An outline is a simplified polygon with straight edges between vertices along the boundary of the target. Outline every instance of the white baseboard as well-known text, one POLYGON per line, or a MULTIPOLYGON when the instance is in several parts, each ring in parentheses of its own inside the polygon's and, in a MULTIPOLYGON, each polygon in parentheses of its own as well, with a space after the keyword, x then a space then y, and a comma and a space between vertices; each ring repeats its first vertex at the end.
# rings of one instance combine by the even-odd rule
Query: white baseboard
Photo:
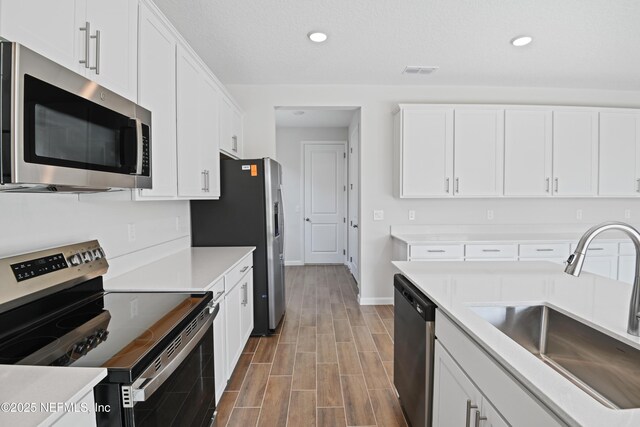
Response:
POLYGON ((290 261, 286 261, 285 259, 285 266, 303 266, 305 262, 297 260, 290 261))
POLYGON ((360 298, 360 305, 393 305, 394 301, 393 297, 386 297, 380 298, 360 298))

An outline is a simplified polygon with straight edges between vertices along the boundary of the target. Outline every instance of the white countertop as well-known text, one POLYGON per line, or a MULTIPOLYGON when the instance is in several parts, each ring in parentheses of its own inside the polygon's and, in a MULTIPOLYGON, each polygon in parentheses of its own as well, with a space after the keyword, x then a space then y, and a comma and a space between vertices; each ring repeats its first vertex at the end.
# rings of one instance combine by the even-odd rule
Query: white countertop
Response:
POLYGON ((545 262, 516 263, 512 262, 403 262, 392 263, 476 342, 538 398, 568 422, 589 426, 640 426, 640 409, 614 410, 602 405, 472 311, 468 306, 477 305, 531 305, 546 303, 581 319, 584 323, 640 349, 640 338, 626 334, 628 308, 632 287, 628 284, 585 273, 578 278, 565 274, 560 266, 545 262))
MULTIPOLYGON (((462 233, 458 234, 450 233, 445 234, 431 233, 425 234, 395 233, 391 232, 391 237, 410 245, 421 244, 465 243, 503 243, 507 242, 524 243, 559 242, 577 243, 582 235, 581 233, 491 233, 462 233)), ((612 232, 608 232, 604 235, 598 236, 597 241, 604 242, 608 241, 615 242, 626 240, 625 236, 621 233, 612 232)))
POLYGON ((149 291, 164 292, 195 292, 208 290, 212 285, 232 269, 246 256, 254 251, 256 247, 198 247, 183 250, 116 277, 104 281, 104 289, 108 291, 124 291, 145 292, 149 291))
MULTIPOLYGON (((56 412, 50 412, 41 408, 40 403, 51 404, 52 408, 57 408, 56 404, 75 403, 87 393, 107 375, 107 370, 103 368, 47 367, 10 365, 0 365, 0 403, 35 404, 33 412, 8 412, 4 409, 0 411, 0 425, 16 427, 25 426, 48 426, 66 413, 62 411, 56 412)), ((21 409, 16 406, 14 409, 21 409)), ((92 412, 95 408, 90 408, 92 412)))

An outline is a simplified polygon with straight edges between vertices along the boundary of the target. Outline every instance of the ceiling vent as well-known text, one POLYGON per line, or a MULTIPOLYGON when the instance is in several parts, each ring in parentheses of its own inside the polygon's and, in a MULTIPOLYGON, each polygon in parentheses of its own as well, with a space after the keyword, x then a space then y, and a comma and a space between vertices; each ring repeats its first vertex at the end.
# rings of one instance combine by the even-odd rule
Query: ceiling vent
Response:
POLYGON ((425 75, 430 74, 437 70, 438 70, 439 67, 435 66, 406 66, 404 70, 403 69, 403 74, 420 75, 425 75))

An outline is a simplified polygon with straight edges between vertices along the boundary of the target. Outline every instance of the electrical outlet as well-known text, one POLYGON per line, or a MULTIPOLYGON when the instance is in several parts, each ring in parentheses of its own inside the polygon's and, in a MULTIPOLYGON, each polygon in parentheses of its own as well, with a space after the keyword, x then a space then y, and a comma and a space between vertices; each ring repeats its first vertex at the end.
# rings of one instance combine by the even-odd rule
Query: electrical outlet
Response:
POLYGON ((487 219, 489 220, 493 220, 494 218, 494 211, 492 210, 487 210, 487 219))
POLYGON ((130 242, 134 242, 136 239, 136 228, 134 223, 130 223, 127 225, 128 235, 128 241, 130 242))
POLYGON ((379 221, 384 220, 384 211, 382 210, 374 210, 373 213, 373 220, 375 221, 379 221))
POLYGON ((631 217, 631 210, 629 209, 625 209, 624 212, 624 218, 626 219, 630 219, 631 217))
POLYGON ((582 220, 583 216, 583 212, 582 209, 578 209, 576 212, 576 219, 578 220, 582 220))
POLYGON ((415 214, 416 216, 415 210, 409 210, 408 213, 408 219, 411 221, 415 220, 415 214))

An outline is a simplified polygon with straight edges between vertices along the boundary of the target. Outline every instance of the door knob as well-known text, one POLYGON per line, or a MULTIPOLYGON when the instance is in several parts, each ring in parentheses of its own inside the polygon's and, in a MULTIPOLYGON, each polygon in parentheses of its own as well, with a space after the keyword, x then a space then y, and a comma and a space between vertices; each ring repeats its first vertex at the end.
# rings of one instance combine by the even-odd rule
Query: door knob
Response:
POLYGON ((359 225, 355 224, 354 223, 353 228, 358 228, 358 226, 359 225))
POLYGON ((311 222, 310 218, 305 218, 306 223, 307 222, 311 222))

